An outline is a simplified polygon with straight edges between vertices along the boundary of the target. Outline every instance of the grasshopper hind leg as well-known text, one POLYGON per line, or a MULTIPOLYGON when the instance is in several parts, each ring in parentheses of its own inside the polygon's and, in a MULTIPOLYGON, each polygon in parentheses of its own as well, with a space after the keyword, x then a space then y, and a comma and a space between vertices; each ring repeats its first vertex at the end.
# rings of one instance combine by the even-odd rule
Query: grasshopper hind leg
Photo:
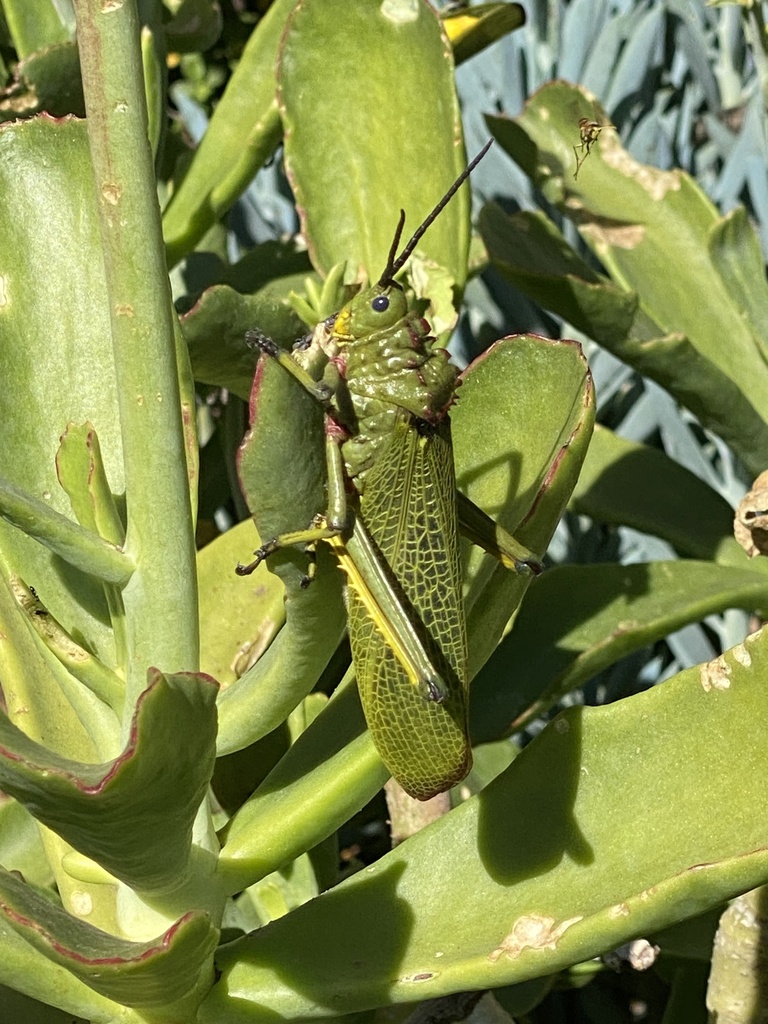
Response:
POLYGON ((478 506, 461 492, 457 492, 460 530, 469 540, 493 556, 504 566, 520 575, 530 576, 540 575, 543 565, 537 555, 519 542, 510 534, 500 526, 478 506))

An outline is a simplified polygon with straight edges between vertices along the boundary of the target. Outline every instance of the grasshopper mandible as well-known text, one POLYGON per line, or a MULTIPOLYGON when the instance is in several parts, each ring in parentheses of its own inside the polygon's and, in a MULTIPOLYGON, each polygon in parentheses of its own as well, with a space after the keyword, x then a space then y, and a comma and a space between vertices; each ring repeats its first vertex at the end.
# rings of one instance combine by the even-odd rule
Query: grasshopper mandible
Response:
POLYGON ((377 750, 393 776, 410 795, 424 801, 461 781, 472 766, 467 724, 468 684, 466 622, 463 606, 459 530, 517 572, 529 574, 540 571, 538 560, 456 489, 449 416, 459 373, 431 335, 429 323, 409 307, 403 287, 395 280, 422 236, 488 150, 490 141, 459 177, 401 251, 397 254, 405 218, 402 210, 386 267, 377 283, 359 293, 335 315, 316 327, 310 342, 325 354, 323 377, 316 381, 295 358, 258 331, 248 332, 247 342, 284 367, 324 408, 328 507, 304 530, 284 534, 262 544, 251 563, 236 569, 243 576, 280 547, 328 542, 347 576, 348 631, 363 709, 377 750))

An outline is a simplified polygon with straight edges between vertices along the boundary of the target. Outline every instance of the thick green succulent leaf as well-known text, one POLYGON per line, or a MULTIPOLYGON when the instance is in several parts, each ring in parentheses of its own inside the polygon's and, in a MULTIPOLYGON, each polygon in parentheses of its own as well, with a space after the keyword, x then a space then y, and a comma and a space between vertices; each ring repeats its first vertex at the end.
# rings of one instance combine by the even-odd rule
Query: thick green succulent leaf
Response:
POLYGON ((14 67, 14 84, 5 91, 0 104, 0 119, 27 118, 44 111, 54 117, 63 117, 70 113, 85 117, 84 102, 77 45, 72 40, 51 45, 32 53, 14 67))
POLYGON ((197 558, 198 570, 200 629, 200 668, 225 687, 235 682, 247 667, 261 655, 285 622, 284 589, 279 579, 264 566, 258 568, 249 587, 235 572, 235 566, 260 543, 251 521, 246 521, 227 531, 199 551, 197 558))
MULTIPOLYGON (((317 574, 311 586, 305 586, 309 562, 305 553, 289 548, 275 554, 268 562, 285 587, 285 625, 267 651, 245 675, 222 693, 219 703, 219 754, 241 749, 275 729, 312 689, 343 636, 346 618, 342 597, 342 577, 324 544, 317 553, 317 574)), ((306 528, 317 513, 325 510, 325 462, 322 407, 275 361, 264 357, 258 364, 251 397, 251 428, 239 452, 239 473, 244 494, 263 542, 286 531, 306 528)), ((239 580, 244 592, 258 598, 261 586, 259 574, 239 580)), ((240 560, 248 563, 250 551, 244 549, 240 560)))
POLYGON ((49 885, 53 880, 53 875, 41 840, 40 831, 35 820, 21 804, 6 795, 0 799, 0 862, 7 870, 20 872, 28 882, 40 886, 49 885))
POLYGON ((82 1024, 117 1024, 142 1024, 131 1011, 98 994, 78 979, 66 968, 54 962, 27 941, 11 925, 6 914, 0 911, 0 1011, 3 1020, 24 1022, 24 1024, 82 1024), (36 1009, 33 1003, 25 1003, 25 996, 33 1000, 39 1000, 52 1015, 37 1017, 30 1010, 36 1009), (63 1022, 61 1018, 62 1011, 68 1015, 63 1022))
POLYGON ((479 224, 490 258, 501 273, 544 307, 555 312, 643 374, 657 381, 723 437, 756 440, 768 437, 768 429, 760 413, 721 368, 704 356, 686 336, 677 332, 661 338, 662 328, 651 320, 638 295, 603 278, 575 254, 556 227, 542 213, 522 211, 509 215, 492 202, 481 213, 479 224))
MULTIPOLYGON (((355 276, 360 268, 374 281, 385 268, 400 208, 407 212, 406 234, 416 229, 465 166, 451 52, 434 10, 425 0, 358 0, 352 17, 347 0, 300 0, 283 39, 278 75, 280 107, 284 127, 286 164, 314 264, 324 274, 340 261, 350 260, 355 276)), ((459 287, 465 279, 469 237, 469 193, 463 188, 419 243, 419 251, 449 273, 459 287)))
POLYGON ((519 728, 619 659, 687 625, 735 606, 748 610, 768 608, 768 577, 765 573, 702 562, 681 560, 623 566, 611 564, 555 567, 533 582, 511 630, 494 652, 473 684, 472 734, 475 742, 485 742, 519 728))
POLYGON ((699 559, 710 559, 759 572, 763 571, 761 559, 749 563, 743 550, 733 538, 733 511, 728 502, 697 476, 659 450, 620 437, 605 427, 597 425, 582 470, 571 499, 572 509, 606 523, 626 525, 667 540, 683 555, 699 559))
MULTIPOLYGON (((520 336, 500 340, 475 361, 462 376, 452 420, 458 486, 492 518, 538 554, 542 555, 569 499, 589 443, 594 417, 594 396, 588 368, 578 344, 567 341, 554 341, 534 336, 520 336)), ((526 588, 530 578, 516 576, 491 557, 473 549, 465 563, 467 587, 465 602, 468 617, 471 675, 475 674, 495 647, 526 588)))
POLYGON ((264 162, 270 157, 280 140, 281 126, 277 109, 275 71, 278 44, 288 16, 297 0, 275 0, 252 34, 230 79, 202 140, 184 177, 176 188, 163 216, 163 230, 167 245, 169 266, 173 266, 182 256, 191 251, 204 234, 232 205, 264 162))
POLYGON ((34 51, 41 50, 49 46, 70 40, 74 34, 74 24, 68 24, 63 14, 63 8, 52 0, 4 0, 3 5, 4 18, 9 30, 14 47, 21 58, 26 57, 34 51))
MULTIPOLYGON (((72 520, 71 502, 57 479, 55 461, 60 436, 68 423, 91 421, 97 431, 107 479, 113 493, 121 493, 125 486, 113 363, 110 323, 90 157, 84 123, 41 118, 7 125, 0 130, 0 190, 5 198, 0 210, 0 258, 5 301, 1 308, 0 374, 4 383, 0 405, 0 474, 17 487, 72 520)), ((103 587, 21 532, 0 522, 0 546, 10 569, 36 588, 45 604, 70 632, 85 637, 90 648, 112 666, 116 657, 103 587)), ((43 710, 50 695, 40 692, 38 702, 43 710)))
POLYGON ((30 945, 101 995, 127 1006, 146 1008, 161 1007, 170 1020, 174 1002, 182 1005, 175 1008, 178 1019, 184 1005, 189 1013, 189 1002, 210 979, 211 957, 218 940, 218 930, 213 927, 207 914, 197 911, 188 913, 157 938, 146 942, 134 942, 112 936, 69 914, 51 899, 0 868, 0 914, 30 945))
POLYGON ((233 817, 225 829, 218 871, 228 892, 237 893, 315 846, 347 821, 381 789, 388 777, 368 732, 351 672, 325 708, 291 747, 253 795, 233 817))
POLYGON ((638 298, 636 294, 621 288, 599 274, 573 250, 557 227, 540 211, 518 211, 509 215, 498 204, 490 202, 483 207, 478 220, 478 227, 492 262, 504 275, 541 305, 555 311, 575 327, 607 346, 620 344, 629 332, 637 314, 638 298))
POLYGON ((443 18, 443 25, 453 48, 454 59, 457 65, 470 58, 514 30, 523 26, 525 22, 525 10, 520 4, 504 2, 480 4, 473 7, 446 13, 443 18))
MULTIPOLYGON (((107 715, 105 710, 98 728, 96 713, 88 717, 94 739, 99 743, 102 753, 106 753, 117 736, 119 718, 124 708, 125 696, 125 680, 75 641, 45 607, 37 595, 27 588, 17 576, 10 580, 13 595, 28 624, 43 644, 56 658, 69 675, 59 675, 63 690, 70 699, 74 707, 83 706, 85 696, 81 687, 75 686, 75 680, 81 682, 98 700, 113 710, 114 716, 107 715)), ((90 712, 96 711, 95 702, 91 701, 90 712)))
POLYGON ((763 726, 768 709, 768 634, 759 633, 711 663, 697 666, 646 692, 603 708, 571 708, 557 717, 485 790, 425 829, 367 869, 293 913, 220 951, 221 980, 201 1007, 200 1020, 206 1024, 224 1019, 239 1024, 273 1014, 292 1019, 344 1014, 392 1002, 410 1002, 459 991, 497 987, 552 973, 713 906, 768 879, 765 806, 766 786, 763 726))
POLYGON ((218 285, 207 289, 192 309, 181 318, 182 331, 188 346, 193 373, 196 380, 228 389, 246 401, 250 395, 257 358, 256 353, 245 344, 245 333, 256 327, 279 344, 287 346, 304 334, 303 323, 284 301, 291 289, 301 287, 304 275, 294 275, 265 285, 252 295, 243 295, 226 285, 218 285))
POLYGON ((119 748, 117 729, 104 728, 103 705, 95 712, 92 696, 85 688, 71 685, 72 681, 67 669, 49 656, 32 626, 30 614, 22 611, 26 594, 31 594, 10 571, 0 555, 0 670, 8 715, 12 721, 23 720, 25 733, 50 749, 70 758, 86 761, 96 761, 114 755, 119 748))
MULTIPOLYGON (((11 1021, 24 1021, 24 1024, 90 1024, 82 1017, 75 1017, 61 1009, 16 991, 8 987, 0 985, 0 1018, 11 1021)), ((99 1019, 94 1016, 93 1020, 99 1019)))
POLYGON ((166 676, 154 669, 135 711, 128 741, 120 757, 105 764, 80 763, 61 757, 30 739, 6 718, 0 716, 0 784, 41 822, 111 874, 140 891, 154 895, 170 892, 184 883, 189 862, 193 821, 207 789, 213 768, 216 727, 215 699, 218 685, 211 678, 189 672, 166 676))
POLYGON ((135 567, 133 559, 115 545, 103 540, 96 534, 73 523, 71 519, 51 508, 47 502, 16 486, 5 478, 0 478, 0 517, 28 540, 38 541, 54 556, 63 560, 66 566, 88 575, 91 579, 123 584, 128 582, 135 567))
POLYGON ((638 164, 625 152, 612 128, 603 130, 575 180, 574 146, 579 140, 579 118, 602 120, 592 100, 580 89, 558 81, 539 89, 516 122, 489 117, 489 126, 504 147, 543 190, 546 198, 574 220, 583 238, 621 287, 638 294, 640 312, 632 330, 626 356, 644 360, 643 372, 658 379, 685 403, 696 402, 695 412, 726 439, 756 474, 768 462, 768 348, 759 331, 768 296, 759 246, 743 216, 727 223, 691 178, 680 170, 664 171, 638 164), (754 288, 754 295, 744 316, 743 293, 754 288), (662 336, 655 351, 649 343, 662 336))
POLYGON ((56 458, 56 468, 60 483, 68 495, 77 521, 83 526, 116 545, 123 545, 125 538, 125 530, 113 495, 110 491, 97 434, 92 424, 87 422, 83 424, 69 424, 62 438, 56 458))

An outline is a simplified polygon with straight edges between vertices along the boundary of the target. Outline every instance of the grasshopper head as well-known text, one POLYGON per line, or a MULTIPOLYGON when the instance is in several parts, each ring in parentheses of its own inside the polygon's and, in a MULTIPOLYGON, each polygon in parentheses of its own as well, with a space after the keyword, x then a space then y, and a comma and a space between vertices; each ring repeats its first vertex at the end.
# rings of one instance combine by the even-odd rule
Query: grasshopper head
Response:
POLYGON ((360 293, 343 308, 334 320, 333 333, 342 343, 357 340, 380 330, 384 330, 397 324, 409 311, 402 286, 395 281, 395 276, 405 265, 422 237, 474 168, 489 150, 493 140, 489 140, 478 154, 459 176, 427 217, 418 227, 398 256, 397 252, 405 222, 405 213, 402 209, 384 271, 376 284, 360 293))
POLYGON ((391 327, 403 318, 408 311, 407 301, 403 290, 398 284, 390 282, 384 286, 380 283, 361 292, 350 301, 339 313, 334 324, 334 334, 343 340, 355 340, 391 327))

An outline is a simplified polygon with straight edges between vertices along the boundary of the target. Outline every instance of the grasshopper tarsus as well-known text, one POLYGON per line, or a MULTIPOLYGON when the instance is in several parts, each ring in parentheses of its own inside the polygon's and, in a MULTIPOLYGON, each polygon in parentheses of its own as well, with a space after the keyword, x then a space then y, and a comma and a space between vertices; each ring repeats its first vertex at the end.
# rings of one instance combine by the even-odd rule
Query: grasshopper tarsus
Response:
POLYGON ((263 557, 257 557, 251 562, 246 564, 238 563, 235 568, 236 575, 243 577, 252 574, 258 566, 263 561, 263 557))
POLYGON ((258 329, 250 329, 245 334, 245 341, 247 346, 252 349, 257 349, 262 352, 275 358, 277 358, 280 352, 280 348, 274 340, 270 338, 258 329))
POLYGON ((292 351, 298 352, 305 351, 310 348, 313 337, 313 332, 309 332, 295 341, 292 347, 292 351))
POLYGON ((263 561, 279 547, 279 541, 275 539, 264 544, 253 552, 255 557, 251 562, 246 564, 238 563, 235 569, 236 574, 240 576, 244 576, 252 574, 263 561))
POLYGON ((543 566, 541 562, 534 558, 521 560, 516 563, 515 570, 520 575, 536 577, 543 572, 543 566))
POLYGON ((443 682, 439 677, 435 678, 427 678, 422 681, 421 687, 427 700, 438 705, 444 703, 447 697, 443 682))

